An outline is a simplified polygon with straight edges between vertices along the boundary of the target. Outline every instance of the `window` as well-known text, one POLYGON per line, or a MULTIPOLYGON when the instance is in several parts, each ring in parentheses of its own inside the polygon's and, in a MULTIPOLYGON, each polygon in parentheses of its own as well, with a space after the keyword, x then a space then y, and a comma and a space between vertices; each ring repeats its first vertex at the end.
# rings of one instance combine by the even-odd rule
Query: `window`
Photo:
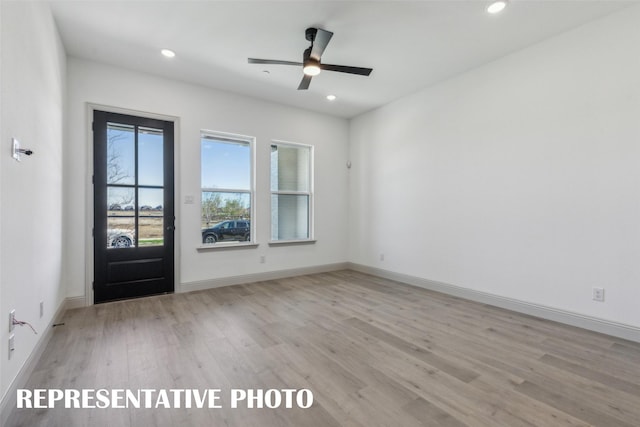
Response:
POLYGON ((202 244, 215 244, 221 242, 233 242, 252 241, 253 232, 251 228, 253 208, 253 152, 254 138, 207 131, 203 131, 201 135, 201 216, 202 244))
POLYGON ((312 213, 313 200, 312 195, 312 167, 313 147, 298 144, 274 142, 271 146, 271 241, 280 241, 310 240, 313 238, 312 213))

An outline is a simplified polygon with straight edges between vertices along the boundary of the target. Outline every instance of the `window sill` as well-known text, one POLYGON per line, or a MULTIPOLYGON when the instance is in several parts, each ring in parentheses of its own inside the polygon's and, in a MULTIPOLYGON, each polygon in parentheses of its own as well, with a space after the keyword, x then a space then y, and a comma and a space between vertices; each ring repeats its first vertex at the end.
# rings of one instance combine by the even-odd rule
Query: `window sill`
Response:
POLYGON ((254 243, 248 242, 250 243, 218 243, 207 245, 202 245, 195 248, 199 252, 204 252, 214 250, 222 250, 245 249, 256 249, 259 245, 258 243, 254 243))
POLYGON ((267 244, 270 246, 281 246, 298 245, 315 244, 317 240, 313 239, 309 239, 307 240, 289 240, 275 241, 271 241, 267 244))

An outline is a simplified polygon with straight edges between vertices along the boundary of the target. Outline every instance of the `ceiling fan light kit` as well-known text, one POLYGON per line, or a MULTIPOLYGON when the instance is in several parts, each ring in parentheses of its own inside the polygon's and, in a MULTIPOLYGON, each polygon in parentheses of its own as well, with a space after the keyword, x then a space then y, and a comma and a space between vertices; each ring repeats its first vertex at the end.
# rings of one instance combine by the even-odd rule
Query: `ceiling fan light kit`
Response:
POLYGON ((327 64, 321 63, 321 57, 334 33, 322 29, 314 28, 307 28, 305 32, 305 37, 312 45, 303 52, 303 61, 299 62, 251 58, 248 58, 248 63, 255 64, 285 65, 302 66, 303 70, 303 77, 298 87, 298 90, 304 90, 308 89, 312 77, 318 75, 323 70, 353 74, 356 75, 369 76, 372 71, 372 68, 367 68, 327 64))
POLYGON ((303 71, 304 74, 308 76, 315 76, 319 74, 321 70, 321 69, 318 62, 314 60, 310 58, 304 62, 303 71))

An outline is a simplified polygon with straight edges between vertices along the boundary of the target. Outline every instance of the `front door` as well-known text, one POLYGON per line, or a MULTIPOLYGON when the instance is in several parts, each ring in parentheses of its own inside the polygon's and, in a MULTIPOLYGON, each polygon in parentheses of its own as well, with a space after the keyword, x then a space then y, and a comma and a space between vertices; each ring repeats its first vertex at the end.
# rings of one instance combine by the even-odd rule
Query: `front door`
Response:
POLYGON ((174 290, 174 141, 174 126, 172 122, 99 111, 94 111, 94 302, 98 303, 115 300, 170 292, 174 290))

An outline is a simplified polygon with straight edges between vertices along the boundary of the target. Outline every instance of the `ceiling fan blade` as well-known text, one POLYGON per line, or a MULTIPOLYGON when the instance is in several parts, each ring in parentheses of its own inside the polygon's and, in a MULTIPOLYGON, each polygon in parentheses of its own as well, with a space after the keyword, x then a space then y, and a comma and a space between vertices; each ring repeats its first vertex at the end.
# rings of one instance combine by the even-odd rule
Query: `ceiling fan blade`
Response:
POLYGON ((352 74, 367 76, 369 76, 372 71, 372 68, 367 68, 347 66, 327 64, 320 64, 320 67, 322 70, 333 71, 352 74))
POLYGON ((287 65, 300 66, 304 65, 300 62, 296 62, 279 60, 259 59, 253 58, 248 58, 248 63, 253 64, 264 64, 283 65, 287 65))
POLYGON ((309 87, 312 77, 313 76, 304 75, 298 87, 298 90, 307 90, 309 87))
POLYGON ((319 62, 324 51, 332 37, 334 33, 321 29, 317 29, 317 30, 310 55, 310 57, 319 62))

